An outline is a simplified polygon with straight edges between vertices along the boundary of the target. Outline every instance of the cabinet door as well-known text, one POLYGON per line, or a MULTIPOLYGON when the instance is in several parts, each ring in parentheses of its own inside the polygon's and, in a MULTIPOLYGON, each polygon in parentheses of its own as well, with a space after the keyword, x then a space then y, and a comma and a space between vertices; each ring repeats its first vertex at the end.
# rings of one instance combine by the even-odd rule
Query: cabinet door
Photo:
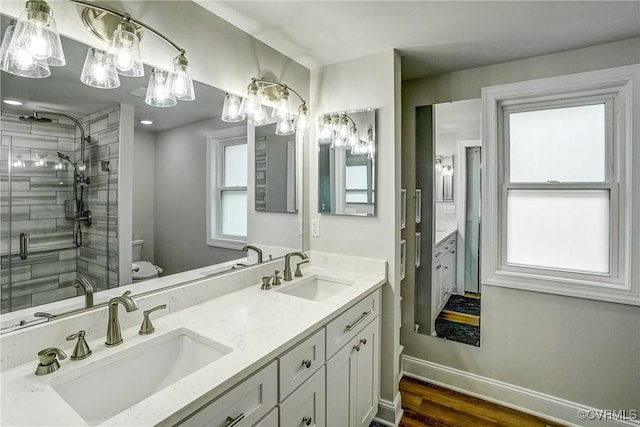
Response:
POLYGON ((325 412, 326 408, 325 391, 325 368, 323 365, 317 372, 288 397, 280 406, 280 425, 284 427, 326 427, 326 423, 325 412))
POLYGON ((328 361, 326 366, 327 372, 326 380, 327 390, 327 426, 340 426, 347 427, 355 425, 356 415, 354 410, 356 395, 356 379, 357 351, 354 349, 359 338, 357 337, 349 342, 328 361))
POLYGON ((355 409, 356 421, 355 426, 360 427, 368 427, 378 410, 379 392, 379 357, 380 347, 379 338, 380 334, 379 329, 379 318, 375 318, 358 336, 357 350, 356 385, 356 402, 355 409))

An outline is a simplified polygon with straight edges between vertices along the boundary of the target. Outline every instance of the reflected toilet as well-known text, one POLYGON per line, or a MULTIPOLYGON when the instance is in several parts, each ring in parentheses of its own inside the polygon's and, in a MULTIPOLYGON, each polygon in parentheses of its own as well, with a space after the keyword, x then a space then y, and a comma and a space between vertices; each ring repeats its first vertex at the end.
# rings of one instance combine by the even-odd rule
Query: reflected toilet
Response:
POLYGON ((162 268, 153 264, 148 261, 141 260, 142 256, 142 247, 144 243, 143 239, 132 240, 132 278, 134 282, 137 282, 157 277, 163 272, 162 268))

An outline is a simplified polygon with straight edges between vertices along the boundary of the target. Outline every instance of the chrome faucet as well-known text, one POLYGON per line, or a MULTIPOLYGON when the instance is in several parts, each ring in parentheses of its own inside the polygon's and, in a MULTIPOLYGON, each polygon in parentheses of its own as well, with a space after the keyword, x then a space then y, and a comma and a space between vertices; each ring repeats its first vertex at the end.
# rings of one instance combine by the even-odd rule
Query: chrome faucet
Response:
POLYGON ((116 346, 122 343, 123 341, 121 334, 121 330, 118 318, 118 304, 122 304, 128 312, 134 311, 138 309, 136 302, 130 297, 131 291, 126 291, 123 295, 110 299, 109 304, 109 314, 107 332, 107 336, 105 344, 108 347, 116 346))
POLYGON ((293 256, 297 256, 301 258, 302 260, 306 260, 309 258, 302 252, 290 252, 285 255, 285 267, 283 275, 284 275, 283 280, 287 281, 291 281, 292 279, 291 267, 290 262, 290 258, 293 256))
POLYGON ((82 288, 84 292, 85 296, 85 308, 93 307, 93 295, 94 291, 93 287, 89 281, 85 278, 76 278, 71 285, 77 288, 82 288))
POLYGON ((247 245, 242 248, 242 249, 244 252, 248 252, 248 250, 252 250, 256 252, 257 254, 258 259, 258 263, 262 263, 263 261, 263 254, 261 249, 256 246, 252 245, 247 245))

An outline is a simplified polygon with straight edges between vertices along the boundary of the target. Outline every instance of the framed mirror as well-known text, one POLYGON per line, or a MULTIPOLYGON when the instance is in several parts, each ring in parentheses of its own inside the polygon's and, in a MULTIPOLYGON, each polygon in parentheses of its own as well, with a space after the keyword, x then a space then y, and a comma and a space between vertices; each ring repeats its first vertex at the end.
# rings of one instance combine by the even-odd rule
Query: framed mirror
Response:
MULTIPOLYGON (((82 290, 73 286, 75 278, 87 278, 94 287, 96 304, 102 303, 101 291, 122 287, 138 294, 205 277, 256 263, 259 257, 255 249, 241 250, 246 244, 261 249, 264 261, 278 257, 289 251, 302 249, 302 212, 296 201, 301 200, 302 186, 298 184, 302 173, 301 136, 286 168, 295 196, 293 208, 280 211, 255 210, 253 174, 255 167, 252 127, 244 123, 224 123, 220 119, 225 92, 194 81, 197 100, 166 108, 152 108, 144 102, 150 67, 145 67, 146 78, 122 78, 119 89, 101 90, 85 86, 79 78, 88 46, 62 36, 67 62, 66 67, 51 67, 51 77, 43 79, 26 79, 3 72, 0 80, 2 97, 23 101, 23 105, 2 104, 0 120, 2 139, 0 150, 0 167, 2 199, 1 237, 2 249, 2 332, 48 320, 33 314, 40 311, 56 315, 85 308, 82 290), (245 147, 245 156, 228 156, 228 168, 245 175, 244 203, 212 203, 220 193, 220 187, 212 186, 210 171, 216 161, 207 149, 210 138, 237 138, 245 147), (210 244, 208 228, 231 217, 244 223, 244 233, 236 233, 236 245, 210 244), (81 162, 86 182, 82 189, 82 211, 91 211, 92 223, 76 220, 76 204, 81 189, 74 184, 81 162), (20 242, 24 234, 28 250, 23 259, 20 242), (53 113, 61 113, 77 118, 79 126, 71 120, 53 113), (90 139, 81 144, 80 128, 90 139), (35 120, 34 110, 45 120, 35 120)), ((9 23, 8 17, 2 15, 1 30, 3 34, 9 23)))
POLYGON ((371 109, 363 110, 324 114, 320 121, 321 126, 318 135, 319 164, 318 191, 318 212, 328 214, 362 216, 374 216, 376 199, 375 189, 376 175, 376 166, 375 111, 371 109))
POLYGON ((416 167, 417 181, 422 184, 422 222, 415 227, 422 233, 422 242, 416 242, 421 248, 421 261, 416 273, 416 332, 476 346, 480 346, 480 313, 481 287, 479 279, 481 203, 482 155, 480 135, 480 100, 469 100, 419 107, 416 114, 419 137, 416 141, 416 167), (433 198, 425 197, 425 193, 433 192, 433 198))

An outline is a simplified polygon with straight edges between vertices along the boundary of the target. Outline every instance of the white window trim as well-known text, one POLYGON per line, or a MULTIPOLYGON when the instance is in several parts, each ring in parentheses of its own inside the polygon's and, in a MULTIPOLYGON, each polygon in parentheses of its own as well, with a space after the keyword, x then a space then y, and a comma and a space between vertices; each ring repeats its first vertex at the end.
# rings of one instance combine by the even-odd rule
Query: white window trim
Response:
POLYGON ((484 153, 483 181, 482 262, 481 267, 482 283, 488 285, 627 304, 640 306, 640 224, 637 219, 640 215, 640 127, 639 119, 640 83, 640 64, 603 70, 483 88, 482 101, 484 153), (612 224, 616 224, 620 241, 617 245, 620 268, 614 276, 607 276, 605 280, 599 280, 597 275, 570 275, 556 274, 551 270, 540 271, 505 268, 501 258, 502 224, 501 168, 506 167, 501 162, 501 152, 504 148, 501 141, 502 106, 515 103, 525 99, 546 102, 565 98, 606 94, 614 94, 616 98, 616 118, 613 141, 620 183, 618 194, 618 217, 612 219, 612 224))
MULTIPOLYGON (((221 150, 226 146, 247 143, 246 137, 215 138, 208 134, 206 151, 207 167, 206 204, 207 208, 206 219, 206 242, 208 246, 220 247, 230 249, 241 250, 247 243, 247 239, 238 237, 219 234, 218 229, 212 230, 212 217, 215 217, 216 223, 219 223, 220 202, 218 182, 220 182, 223 165, 222 162, 221 150), (215 152, 215 162, 211 162, 212 156, 215 152), (214 191, 217 193, 214 198, 214 191)), ((246 186, 244 191, 248 191, 246 186)))

